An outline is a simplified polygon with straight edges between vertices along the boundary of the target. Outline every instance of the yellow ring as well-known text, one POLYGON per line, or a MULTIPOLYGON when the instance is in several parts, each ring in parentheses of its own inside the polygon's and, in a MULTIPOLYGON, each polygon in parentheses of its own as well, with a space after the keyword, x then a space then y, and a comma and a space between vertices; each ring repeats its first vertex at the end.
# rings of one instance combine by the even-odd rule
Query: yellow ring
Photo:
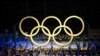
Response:
MULTIPOLYGON (((29 37, 30 35, 26 33, 23 31, 21 26, 22 26, 23 21, 27 19, 31 19, 35 20, 38 25, 39 26, 40 26, 40 24, 38 20, 36 20, 38 19, 32 16, 27 16, 23 18, 22 19, 19 24, 19 29, 21 33, 25 36, 29 37)), ((37 35, 35 34, 39 32, 39 27, 38 29, 34 34, 31 35, 37 35)))
MULTIPOLYGON (((85 27, 84 22, 81 17, 77 16, 70 16, 64 21, 64 25, 66 25, 66 23, 69 19, 74 18, 76 18, 81 21, 82 25, 82 29, 80 30, 81 31, 75 34, 72 35, 74 36, 79 36, 83 31, 85 27)), ((71 35, 71 34, 67 32, 67 31, 64 27, 65 33, 66 31, 68 35, 71 35)))
MULTIPOLYGON (((48 39, 45 43, 41 44, 36 43, 32 38, 33 37, 32 34, 34 30, 38 28, 42 28, 46 29, 50 36, 50 32, 48 28, 44 26, 36 26, 36 27, 32 29, 30 35, 30 39, 32 43, 38 46, 43 46, 49 43, 51 38, 52 37, 47 35, 48 37, 48 39)), ((43 31, 43 33, 44 33, 44 32, 43 31)))
MULTIPOLYGON (((67 26, 59 26, 55 28, 53 32, 53 35, 58 28, 63 28, 61 27, 66 28, 71 32, 70 38, 72 38, 66 43, 64 43, 62 44, 55 40, 55 36, 53 36, 53 38, 54 42, 58 45, 63 46, 67 45, 71 43, 73 39, 73 33, 71 29, 67 26)), ((68 34, 67 32, 66 34, 68 34)), ((60 32, 59 31, 59 33, 60 33, 60 32)))
MULTIPOLYGON (((62 26, 62 24, 60 20, 58 20, 60 19, 55 16, 49 16, 45 18, 44 18, 41 24, 41 26, 44 26, 44 23, 46 20, 51 18, 57 20, 60 26, 62 26)), ((54 34, 56 35, 61 31, 61 27, 57 33, 54 34)), ((44 31, 47 36, 49 34, 47 33, 46 33, 44 29, 42 29, 43 33, 44 31)), ((51 31, 50 33, 52 34, 51 31)), ((50 31, 50 30, 49 29, 49 31, 50 31)))

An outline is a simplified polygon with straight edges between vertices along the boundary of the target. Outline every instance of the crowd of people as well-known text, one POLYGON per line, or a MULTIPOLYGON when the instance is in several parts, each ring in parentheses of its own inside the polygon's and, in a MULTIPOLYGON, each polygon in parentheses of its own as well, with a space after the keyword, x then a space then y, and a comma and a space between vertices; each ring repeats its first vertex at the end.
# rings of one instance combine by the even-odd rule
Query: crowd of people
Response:
POLYGON ((7 46, 8 45, 2 46, 4 45, 0 45, 0 56, 67 56, 65 55, 70 56, 74 56, 72 55, 78 56, 82 55, 83 56, 85 55, 90 56, 96 56, 96 47, 93 43, 89 43, 89 44, 86 50, 81 50, 81 47, 77 44, 79 43, 76 43, 77 47, 77 49, 73 51, 73 48, 72 50, 71 45, 67 50, 63 49, 59 50, 54 50, 51 48, 47 50, 45 50, 45 51, 40 48, 40 47, 36 49, 35 50, 32 46, 31 50, 26 48, 20 47, 21 48, 16 48, 15 44, 12 48, 7 46))

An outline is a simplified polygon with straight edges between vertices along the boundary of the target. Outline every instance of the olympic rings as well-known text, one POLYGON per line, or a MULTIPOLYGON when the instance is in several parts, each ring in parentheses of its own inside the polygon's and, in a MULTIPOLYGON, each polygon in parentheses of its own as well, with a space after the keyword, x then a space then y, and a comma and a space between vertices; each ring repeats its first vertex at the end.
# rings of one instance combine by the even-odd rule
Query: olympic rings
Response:
POLYGON ((47 45, 50 41, 51 37, 57 45, 63 46, 70 44, 72 41, 74 36, 75 37, 75 36, 78 36, 83 33, 82 32, 84 31, 85 25, 84 22, 81 17, 78 16, 69 16, 68 18, 66 18, 62 26, 62 24, 59 18, 56 17, 56 16, 49 16, 43 19, 43 21, 41 22, 41 24, 39 23, 39 21, 37 20, 38 19, 32 16, 26 16, 26 17, 22 18, 22 20, 20 21, 20 23, 19 23, 19 29, 20 31, 24 36, 26 36, 30 38, 31 42, 34 44, 38 46, 44 46, 44 45, 47 45), (70 27, 66 26, 66 23, 68 20, 72 18, 75 18, 81 21, 82 24, 82 29, 80 30, 81 31, 75 34, 73 34, 73 32, 70 27), (31 30, 30 34, 25 33, 22 29, 21 25, 22 26, 22 23, 25 20, 29 18, 35 20, 37 24, 38 25, 31 30), (60 43, 59 42, 55 40, 55 36, 57 36, 61 32, 62 28, 63 28, 66 34, 68 34, 70 36, 70 40, 67 43, 60 43), (48 40, 44 43, 43 44, 39 44, 37 43, 33 40, 33 37, 39 33, 39 30, 41 29, 43 33, 44 33, 45 35, 48 36, 48 40), (44 23, 47 20, 51 18, 57 20, 59 24, 59 26, 57 26, 56 28, 54 28, 53 32, 51 33, 51 31, 46 26, 44 26, 44 23), (35 30, 37 29, 37 31, 34 33, 35 30), (67 30, 69 30, 70 31, 70 33, 67 30), (60 29, 57 31, 57 29, 60 29), (45 31, 45 30, 47 30, 45 31), (45 30, 44 30, 45 29, 45 30), (67 30, 66 30, 67 29, 67 30), (57 32, 56 31, 57 31, 57 32))

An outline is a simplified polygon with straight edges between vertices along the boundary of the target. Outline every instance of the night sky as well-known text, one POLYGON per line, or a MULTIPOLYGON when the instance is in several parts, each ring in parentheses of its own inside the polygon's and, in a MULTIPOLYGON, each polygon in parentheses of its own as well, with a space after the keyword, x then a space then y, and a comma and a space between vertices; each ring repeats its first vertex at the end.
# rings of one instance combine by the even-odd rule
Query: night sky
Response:
MULTIPOLYGON (((20 20, 24 17, 29 15, 30 16, 34 16, 40 20, 38 21, 43 21, 41 20, 47 16, 53 15, 54 16, 58 16, 56 17, 60 18, 61 21, 65 20, 65 18, 69 17, 67 16, 76 15, 82 17, 83 19, 86 23, 86 24, 91 25, 89 26, 93 29, 100 29, 100 2, 98 1, 68 1, 64 0, 66 1, 62 0, 58 1, 59 0, 55 1, 57 0, 51 0, 45 1, 47 0, 43 0, 37 1, 39 0, 33 1, 29 1, 31 0, 22 1, 19 0, 15 1, 0 1, 0 30, 1 32, 5 30, 6 29, 13 31, 14 28, 18 28, 18 24, 20 20)), ((71 22, 70 24, 73 26, 74 23, 71 22)))

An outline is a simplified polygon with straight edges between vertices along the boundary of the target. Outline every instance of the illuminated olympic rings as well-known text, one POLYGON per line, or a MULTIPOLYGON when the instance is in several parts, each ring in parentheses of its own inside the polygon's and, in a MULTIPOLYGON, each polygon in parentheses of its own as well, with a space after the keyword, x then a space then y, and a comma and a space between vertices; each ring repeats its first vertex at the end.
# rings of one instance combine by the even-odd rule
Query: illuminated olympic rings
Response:
POLYGON ((66 18, 63 24, 61 23, 61 21, 59 20, 60 19, 54 16, 49 16, 43 19, 43 20, 40 26, 40 22, 38 21, 38 19, 32 16, 26 16, 26 17, 22 18, 22 20, 20 21, 20 23, 19 23, 19 30, 20 30, 20 32, 25 36, 29 37, 32 43, 38 46, 43 46, 47 44, 50 42, 50 40, 52 37, 53 41, 58 45, 63 46, 70 44, 75 36, 79 36, 84 31, 85 25, 84 22, 81 17, 77 16, 74 15, 74 16, 69 16, 68 18, 66 18), (75 34, 73 34, 73 32, 70 27, 66 26, 66 23, 69 19, 74 18, 80 20, 82 24, 82 29, 80 30, 81 31, 75 34), (37 26, 33 28, 32 29, 31 31, 30 34, 26 33, 22 30, 22 24, 24 20, 26 20, 26 19, 32 19, 35 20, 37 24, 37 26), (70 36, 70 40, 67 43, 60 43, 58 41, 56 41, 55 36, 57 36, 61 32, 62 28, 63 28, 66 34, 68 34, 70 36), (34 36, 38 34, 41 27, 43 33, 47 36, 48 36, 48 40, 45 43, 39 44, 39 43, 37 43, 33 39, 34 36), (56 27, 51 34, 51 31, 46 26, 44 26, 44 22, 49 19, 54 19, 58 21, 59 24, 59 26, 56 27), (36 32, 34 32, 37 29, 37 31, 36 32), (47 30, 45 31, 45 30, 47 30), (67 30, 69 30, 67 31, 67 30), (58 29, 59 29, 59 30, 58 29), (58 30, 58 31, 57 30, 58 30), (57 31, 57 32, 56 31, 57 31), (69 31, 69 32, 68 32, 69 31))

